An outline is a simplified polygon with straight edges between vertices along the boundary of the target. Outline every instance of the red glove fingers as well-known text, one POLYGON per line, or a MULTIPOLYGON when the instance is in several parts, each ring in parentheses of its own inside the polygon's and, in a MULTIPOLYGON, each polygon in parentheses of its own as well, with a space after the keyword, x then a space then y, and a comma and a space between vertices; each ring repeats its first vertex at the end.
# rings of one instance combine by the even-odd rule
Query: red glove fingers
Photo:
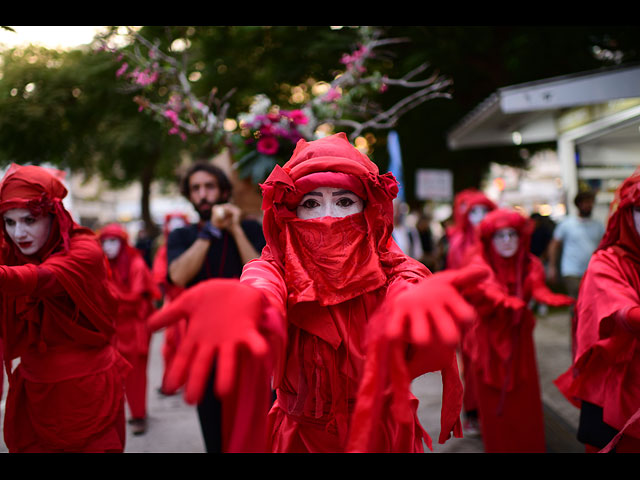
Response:
MULTIPOLYGON (((224 396, 230 393, 236 381, 236 376, 241 372, 237 372, 237 366, 235 360, 236 356, 239 354, 238 350, 242 348, 247 348, 254 358, 263 359, 267 357, 269 353, 268 345, 264 338, 255 331, 248 331, 244 339, 240 344, 234 345, 226 344, 221 346, 218 355, 218 363, 229 368, 218 368, 216 371, 215 390, 218 395, 224 396)), ((203 372, 206 376, 209 372, 203 372)))
POLYGON ((239 349, 243 348, 256 358, 266 361, 269 351, 268 344, 259 331, 265 312, 266 300, 259 290, 233 279, 213 279, 201 283, 187 290, 165 308, 154 314, 149 320, 150 329, 158 329, 185 318, 187 319, 187 329, 167 375, 167 389, 174 391, 185 383, 185 400, 189 403, 198 403, 201 399, 215 361, 216 369, 215 392, 220 397, 227 395, 235 386, 237 376, 242 374, 241 370, 244 365, 239 365, 239 349))

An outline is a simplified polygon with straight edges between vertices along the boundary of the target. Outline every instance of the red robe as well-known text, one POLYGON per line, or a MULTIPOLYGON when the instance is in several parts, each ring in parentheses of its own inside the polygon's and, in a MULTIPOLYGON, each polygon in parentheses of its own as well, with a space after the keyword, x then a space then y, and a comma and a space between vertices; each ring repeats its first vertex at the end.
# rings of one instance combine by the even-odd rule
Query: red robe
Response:
MULTIPOLYGON (((489 212, 496 209, 496 205, 480 191, 473 189, 466 189, 456 195, 454 202, 454 210, 453 215, 454 225, 447 229, 448 247, 446 263, 446 269, 457 269, 465 266, 466 259, 470 252, 475 249, 479 241, 476 227, 468 220, 469 213, 474 206, 485 206, 489 212)), ((466 332, 464 331, 460 349, 464 382, 464 408, 465 412, 477 411, 478 407, 476 396, 475 376, 472 372, 470 353, 464 348, 466 332)))
POLYGON ((126 380, 126 396, 132 418, 137 419, 145 418, 147 413, 146 408, 148 354, 151 334, 146 325, 146 320, 154 311, 153 299, 159 298, 159 293, 152 279, 151 273, 139 251, 128 244, 126 231, 119 225, 113 223, 103 228, 100 232, 100 239, 109 236, 116 236, 122 240, 122 247, 116 259, 109 261, 111 267, 113 286, 118 293, 119 301, 119 306, 116 318, 116 347, 133 367, 126 380))
MULTIPOLYGON (((166 243, 168 236, 168 223, 174 215, 184 219, 186 224, 188 220, 183 214, 168 214, 165 220, 164 239, 164 243, 159 246, 155 254, 151 271, 155 284, 163 295, 163 303, 167 304, 177 297, 184 289, 171 283, 167 279, 168 270, 167 249, 166 243)), ((177 352, 178 346, 186 331, 186 320, 177 322, 165 328, 164 333, 164 341, 162 349, 162 353, 164 362, 164 371, 161 390, 165 390, 164 385, 166 381, 167 372, 177 352)))
POLYGON ((17 249, 3 227, 0 243, 0 275, 3 284, 0 290, 0 334, 4 348, 4 360, 8 370, 9 389, 7 395, 4 429, 4 438, 10 452, 122 452, 125 446, 123 380, 130 366, 112 346, 117 300, 107 284, 108 270, 102 250, 93 232, 75 224, 60 202, 67 192, 60 181, 43 168, 31 166, 25 167, 14 165, 5 176, 0 187, 0 211, 16 208, 27 208, 35 214, 49 214, 54 217, 48 241, 35 255, 27 257, 17 249), (20 362, 13 371, 14 361, 19 358, 20 362))
POLYGON ((481 247, 470 261, 490 267, 493 275, 467 293, 470 302, 477 308, 478 318, 466 341, 466 348, 471 357, 475 379, 480 422, 485 451, 489 453, 545 452, 544 420, 533 335, 535 316, 526 306, 531 299, 552 305, 566 305, 572 301, 567 297, 555 294, 549 290, 545 283, 545 272, 540 260, 528 251, 530 228, 527 220, 515 211, 496 210, 486 216, 481 225, 481 247), (495 231, 506 226, 517 229, 520 240, 518 251, 510 260, 501 257, 492 249, 491 240, 495 231), (523 307, 515 311, 507 306, 513 298, 523 307))
MULTIPOLYGON (((616 318, 630 308, 640 306, 640 248, 640 235, 635 231, 630 205, 639 204, 640 199, 631 198, 611 218, 602 244, 592 257, 582 282, 575 315, 575 348, 573 365, 554 382, 562 392, 578 409, 583 400, 603 408, 603 422, 621 432, 610 447, 616 446, 617 451, 640 452, 640 423, 637 418, 640 407, 640 348, 637 334, 621 326, 616 318)), ((638 183, 628 181, 630 187, 638 183)))
POLYGON ((112 346, 116 303, 106 287, 107 270, 102 252, 94 237, 87 232, 71 237, 71 247, 68 254, 53 255, 39 265, 26 265, 19 270, 13 270, 13 284, 17 290, 14 295, 5 289, 1 297, 2 313, 2 335, 5 346, 5 362, 21 357, 19 365, 10 375, 4 426, 5 441, 11 452, 77 452, 122 451, 124 447, 124 412, 122 383, 130 367, 112 346))

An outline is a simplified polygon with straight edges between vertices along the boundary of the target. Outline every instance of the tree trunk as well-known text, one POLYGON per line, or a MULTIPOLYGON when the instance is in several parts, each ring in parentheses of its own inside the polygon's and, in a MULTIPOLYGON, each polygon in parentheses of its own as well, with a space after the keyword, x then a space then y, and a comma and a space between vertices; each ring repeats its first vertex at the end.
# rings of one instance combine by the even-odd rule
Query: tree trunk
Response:
POLYGON ((153 220, 151 213, 150 203, 151 189, 151 185, 154 178, 155 167, 159 159, 159 152, 154 152, 145 163, 140 177, 141 187, 141 216, 147 233, 151 238, 155 238, 160 232, 160 230, 153 220))

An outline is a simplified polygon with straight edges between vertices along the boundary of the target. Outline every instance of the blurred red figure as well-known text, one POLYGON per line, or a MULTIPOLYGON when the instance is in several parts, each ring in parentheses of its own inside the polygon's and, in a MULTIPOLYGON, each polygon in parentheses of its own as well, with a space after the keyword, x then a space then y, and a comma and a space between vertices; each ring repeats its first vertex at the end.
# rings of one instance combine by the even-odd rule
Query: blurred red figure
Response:
POLYGON ((447 255, 446 269, 450 269, 461 268, 466 255, 470 249, 476 246, 478 239, 477 227, 487 213, 496 209, 496 204, 492 201, 483 193, 475 189, 471 188, 462 191, 455 196, 453 208, 453 218, 454 222, 452 226, 448 227, 446 232, 449 244, 447 255))
POLYGON ((581 284, 574 316, 574 342, 573 365, 554 382, 572 404, 581 409, 578 439, 585 444, 588 451, 640 452, 640 349, 638 341, 640 333, 640 229, 640 169, 621 184, 610 207, 610 213, 605 235, 593 255, 581 284))
POLYGON ((92 231, 76 224, 61 202, 68 192, 56 174, 37 166, 20 166, 13 164, 0 184, 0 211, 3 215, 0 245, 0 332, 9 382, 4 423, 4 437, 10 452, 123 452, 125 443, 124 378, 130 367, 113 346, 117 300, 108 285, 108 267, 97 238, 92 231), (14 360, 19 358, 21 363, 12 370, 14 360))
POLYGON ((169 373, 170 384, 175 389, 186 383, 185 398, 190 404, 199 402, 212 369, 215 373, 214 390, 221 400, 223 451, 326 452, 422 452, 432 441, 417 419, 417 400, 410 392, 411 379, 429 371, 442 371, 443 385, 440 442, 462 434, 460 422, 462 391, 455 355, 460 326, 473 319, 474 312, 457 291, 487 274, 481 269, 432 274, 420 263, 404 255, 392 240, 393 202, 399 187, 391 174, 380 175, 377 166, 350 144, 343 133, 311 142, 299 141, 291 159, 282 168, 277 165, 262 187, 266 245, 260 258, 246 264, 241 279, 212 279, 190 288, 149 320, 154 330, 188 316, 187 333, 169 373), (271 385, 277 391, 277 399, 271 407, 271 385))
MULTIPOLYGON (((153 278, 160 291, 163 296, 163 303, 167 304, 177 297, 184 289, 168 281, 167 277, 168 271, 167 248, 167 241, 169 233, 175 229, 185 226, 189 223, 188 217, 182 213, 177 212, 166 214, 163 227, 163 242, 156 251, 153 262, 152 269, 153 278)), ((167 371, 176 353, 178 345, 186 330, 186 318, 184 320, 168 326, 164 330, 164 341, 162 349, 162 353, 164 362, 164 372, 160 388, 160 392, 164 394, 169 394, 165 386, 167 371)))
POLYGON ((131 371, 127 377, 125 387, 126 399, 130 410, 132 430, 134 434, 143 434, 146 430, 147 402, 147 370, 150 334, 145 322, 154 310, 153 300, 160 298, 160 293, 153 281, 151 273, 140 252, 129 243, 128 233, 120 224, 112 223, 100 229, 99 238, 111 269, 113 283, 119 295, 119 307, 116 319, 116 347, 132 366, 131 371))
MULTIPOLYGON (((482 192, 473 188, 469 188, 458 193, 454 199, 453 212, 454 224, 446 229, 446 234, 449 243, 446 260, 446 269, 456 269, 464 266, 466 257, 477 245, 479 241, 477 227, 488 212, 495 210, 497 206, 482 192)), ((468 348, 469 342, 465 341, 466 331, 463 331, 460 349, 464 383, 464 396, 463 407, 466 419, 464 429, 467 434, 477 434, 479 429, 478 418, 478 408, 476 394, 475 375, 473 375, 468 348)))
POLYGON ((478 408, 484 446, 487 453, 545 453, 544 421, 533 335, 535 316, 527 306, 531 299, 553 306, 565 306, 574 303, 570 297, 552 292, 545 283, 545 272, 541 261, 528 250, 533 223, 515 210, 497 209, 487 214, 479 226, 479 244, 476 252, 468 259, 472 264, 487 265, 491 271, 489 277, 465 292, 465 296, 477 309, 478 317, 468 335, 473 372, 476 378, 478 408))

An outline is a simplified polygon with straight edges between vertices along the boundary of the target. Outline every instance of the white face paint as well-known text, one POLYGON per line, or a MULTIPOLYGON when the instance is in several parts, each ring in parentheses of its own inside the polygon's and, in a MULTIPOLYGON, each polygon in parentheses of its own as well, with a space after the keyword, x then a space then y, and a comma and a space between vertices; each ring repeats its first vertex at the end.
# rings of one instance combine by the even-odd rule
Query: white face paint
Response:
POLYGON ((121 240, 117 238, 113 237, 107 237, 102 240, 102 248, 104 252, 108 259, 113 259, 117 257, 120 251, 121 247, 121 240))
POLYGON ((517 252, 518 248, 519 236, 515 229, 511 228, 504 228, 496 231, 493 237, 492 243, 494 248, 499 255, 505 258, 510 258, 517 252))
POLYGON ((23 254, 28 255, 32 255, 38 252, 44 245, 47 241, 50 233, 52 221, 52 216, 48 214, 36 217, 27 209, 9 209, 4 214, 5 227, 9 236, 23 254))
POLYGON ((474 205, 470 210, 468 214, 468 218, 471 224, 475 226, 481 222, 488 212, 488 208, 483 205, 474 205))
POLYGON ((633 217, 636 231, 637 231, 640 236, 640 206, 634 206, 633 211, 633 217))
POLYGON ((167 224, 169 232, 170 232, 178 228, 183 228, 186 224, 185 220, 181 217, 172 217, 167 224))
POLYGON ((364 203, 362 199, 351 191, 332 187, 319 187, 305 195, 297 208, 297 216, 301 219, 311 219, 325 217, 333 217, 340 218, 364 211, 364 203))

